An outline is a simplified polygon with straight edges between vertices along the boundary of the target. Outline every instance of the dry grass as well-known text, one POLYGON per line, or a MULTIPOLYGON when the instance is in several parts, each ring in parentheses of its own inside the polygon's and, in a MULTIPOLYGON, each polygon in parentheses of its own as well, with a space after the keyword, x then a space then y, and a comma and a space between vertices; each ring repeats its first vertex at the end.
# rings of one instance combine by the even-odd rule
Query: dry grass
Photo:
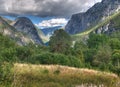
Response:
POLYGON ((103 72, 90 69, 83 69, 71 67, 66 66, 54 65, 38 65, 24 64, 20 64, 16 63, 14 68, 16 72, 22 73, 31 72, 36 72, 36 73, 41 70, 47 70, 51 73, 55 71, 56 70, 60 70, 60 74, 81 74, 96 75, 103 75, 115 78, 119 77, 115 74, 106 72, 103 72))
POLYGON ((115 74, 111 73, 103 72, 87 69, 82 69, 71 67, 56 65, 38 65, 24 64, 20 64, 16 63, 14 66, 14 81, 12 85, 15 87, 74 87, 78 86, 82 87, 80 85, 84 84, 86 85, 87 83, 87 86, 83 86, 85 87, 89 87, 88 85, 93 85, 97 86, 100 85, 104 85, 101 87, 117 87, 115 85, 118 80, 118 76, 115 74))

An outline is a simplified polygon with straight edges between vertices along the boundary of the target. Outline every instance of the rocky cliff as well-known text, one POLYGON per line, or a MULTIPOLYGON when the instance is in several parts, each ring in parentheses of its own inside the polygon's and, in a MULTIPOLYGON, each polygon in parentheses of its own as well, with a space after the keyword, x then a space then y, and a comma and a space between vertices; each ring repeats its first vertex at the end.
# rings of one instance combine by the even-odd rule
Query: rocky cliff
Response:
POLYGON ((8 23, 12 23, 10 22, 6 19, 6 18, 0 17, 0 33, 6 36, 10 37, 10 39, 14 40, 17 44, 22 45, 20 46, 26 45, 30 43, 36 44, 40 44, 42 45, 43 43, 40 37, 39 32, 29 19, 24 17, 20 18, 19 18, 14 22, 14 26, 13 26, 8 23))
POLYGON ((85 13, 81 13, 72 15, 72 16, 65 28, 66 31, 70 34, 76 34, 86 30, 87 29, 91 28, 92 27, 99 23, 99 22, 104 21, 104 19, 110 15, 111 15, 120 9, 120 0, 102 0, 102 2, 96 4, 86 12, 85 13))
POLYGON ((14 40, 17 44, 21 45, 25 45, 29 43, 30 42, 31 42, 29 38, 25 35, 22 33, 17 31, 13 26, 9 25, 7 21, 5 20, 3 19, 5 18, 0 17, 0 33, 6 36, 10 37, 10 39, 14 40))
POLYGON ((114 32, 119 32, 120 30, 120 11, 119 14, 115 15, 117 16, 113 16, 115 17, 111 19, 111 20, 104 24, 100 27, 95 30, 95 33, 99 34, 102 33, 108 34, 108 35, 114 32))
POLYGON ((30 19, 29 19, 25 17, 20 17, 15 20, 15 24, 13 25, 17 31, 21 32, 28 36, 29 38, 29 40, 30 38, 32 42, 36 44, 43 44, 42 39, 41 39, 39 34, 38 33, 37 29, 36 28, 30 19))

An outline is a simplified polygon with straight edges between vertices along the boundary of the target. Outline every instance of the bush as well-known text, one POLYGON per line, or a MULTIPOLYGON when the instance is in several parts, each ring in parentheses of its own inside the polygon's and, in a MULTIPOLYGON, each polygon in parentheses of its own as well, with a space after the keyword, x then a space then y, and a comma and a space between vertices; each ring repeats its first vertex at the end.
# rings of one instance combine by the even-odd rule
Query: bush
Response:
POLYGON ((44 70, 43 71, 44 74, 49 74, 49 70, 46 69, 44 70))
POLYGON ((16 60, 16 52, 15 48, 9 47, 11 48, 7 48, 1 51, 1 57, 3 57, 4 61, 10 62, 11 61, 12 62, 16 60))
POLYGON ((2 62, 2 64, 0 61, 0 85, 4 85, 3 84, 7 85, 7 86, 11 84, 13 79, 12 70, 12 68, 13 64, 11 63, 6 62, 2 62))
POLYGON ((110 70, 112 71, 120 76, 120 67, 114 67, 110 70))
POLYGON ((54 73, 55 74, 57 75, 60 74, 60 70, 55 70, 54 73))
POLYGON ((51 53, 48 52, 40 54, 36 55, 32 56, 34 57, 29 58, 28 62, 33 64, 37 64, 35 63, 40 64, 52 64, 65 65, 77 67, 80 67, 80 60, 77 58, 73 56, 68 56, 61 54, 55 53, 51 53))

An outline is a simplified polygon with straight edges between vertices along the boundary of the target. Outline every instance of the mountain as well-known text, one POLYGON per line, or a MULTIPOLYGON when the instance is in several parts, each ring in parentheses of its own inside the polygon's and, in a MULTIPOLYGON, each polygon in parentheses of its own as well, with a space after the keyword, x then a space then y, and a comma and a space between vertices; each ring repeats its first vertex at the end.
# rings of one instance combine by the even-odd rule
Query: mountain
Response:
POLYGON ((41 37, 40 37, 36 28, 30 19, 29 19, 25 17, 20 17, 16 19, 14 25, 13 25, 17 31, 21 32, 26 35, 27 35, 27 38, 28 36, 30 40, 35 44, 43 44, 41 37))
POLYGON ((43 31, 36 26, 35 27, 37 30, 38 34, 41 38, 44 43, 48 42, 49 40, 49 39, 43 32, 43 31))
POLYGON ((87 39, 89 34, 92 32, 99 34, 103 33, 109 35, 115 32, 115 33, 119 33, 120 31, 120 11, 116 12, 110 16, 105 18, 105 20, 97 24, 91 28, 84 31, 85 32, 80 32, 80 33, 72 35, 72 37, 74 41, 85 40, 87 39))
POLYGON ((0 18, 0 33, 3 33, 1 34, 6 35, 12 37, 12 38, 15 37, 15 33, 17 32, 15 28, 11 26, 1 17, 0 18))
POLYGON ((80 13, 72 15, 72 16, 68 23, 65 27, 66 32, 68 32, 70 34, 76 34, 84 31, 91 28, 100 22, 104 21, 106 18, 107 17, 118 11, 119 11, 120 7, 120 0, 102 0, 102 2, 96 4, 86 12, 82 13, 80 13))
POLYGON ((94 29, 95 31, 94 32, 98 34, 101 34, 102 33, 110 35, 111 34, 114 32, 120 32, 120 11, 117 12, 113 14, 113 15, 109 17, 104 21, 100 24, 99 25, 99 26, 94 29))
POLYGON ((10 39, 13 39, 17 44, 21 45, 25 45, 31 42, 29 38, 28 39, 27 35, 23 34, 24 33, 19 32, 12 26, 8 24, 8 20, 7 22, 3 19, 5 18, 0 17, 0 33, 1 33, 6 36, 10 37, 10 39))
POLYGON ((14 21, 6 18, 2 16, 3 21, 4 20, 9 24, 13 23, 14 21))
MULTIPOLYGON (((23 28, 25 26, 28 26, 28 27, 26 27, 26 31, 19 30, 17 27, 19 27, 17 26, 16 27, 12 26, 13 22, 15 26, 16 23, 16 26, 18 24, 18 20, 14 21, 11 21, 3 17, 0 17, 0 33, 1 33, 6 36, 10 37, 10 39, 14 40, 17 44, 22 45, 20 46, 26 45, 30 43, 37 44, 41 44, 42 46, 43 43, 39 35, 38 36, 38 32, 40 34, 39 32, 34 26, 30 20, 28 18, 29 21, 28 21, 28 24, 27 24, 24 22, 23 21, 24 25, 24 26, 20 25, 19 26, 21 26, 23 28), (30 28, 29 27, 30 26, 34 27, 30 30, 29 31, 30 28), (31 22, 29 24, 29 22, 30 21, 31 22), (31 24, 32 25, 28 25, 30 24, 31 24)), ((27 18, 24 20, 25 21, 27 18)))
POLYGON ((57 27, 52 27, 41 29, 44 34, 48 37, 53 36, 51 35, 55 32, 54 31, 62 28, 62 26, 55 26, 57 27))

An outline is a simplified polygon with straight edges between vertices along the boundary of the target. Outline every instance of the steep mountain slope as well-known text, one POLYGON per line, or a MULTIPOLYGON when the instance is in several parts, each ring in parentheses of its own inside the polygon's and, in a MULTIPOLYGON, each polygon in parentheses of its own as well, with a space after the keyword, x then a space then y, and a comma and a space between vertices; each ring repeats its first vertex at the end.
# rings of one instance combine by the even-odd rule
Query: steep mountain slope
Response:
POLYGON ((95 29, 95 33, 101 34, 100 33, 110 34, 114 32, 120 31, 120 11, 118 12, 113 15, 109 17, 110 18, 105 21, 95 29))
POLYGON ((29 40, 27 36, 22 34, 22 33, 17 31, 14 27, 8 24, 4 19, 5 18, 0 17, 0 33, 2 33, 4 35, 9 37, 17 42, 17 44, 21 45, 25 45, 29 43, 30 42, 30 38, 29 40))
POLYGON ((36 26, 34 25, 37 30, 38 34, 41 38, 44 43, 48 42, 49 40, 49 38, 43 33, 41 29, 40 29, 36 26))
POLYGON ((87 29, 91 28, 100 22, 105 20, 106 18, 107 17, 115 12, 117 12, 120 8, 120 0, 104 0, 100 3, 98 3, 96 4, 86 12, 85 13, 81 13, 73 15, 68 23, 65 28, 66 31, 70 34, 74 34, 82 32, 86 30, 87 29))
MULTIPOLYGON (((43 44, 42 40, 41 43, 37 43, 33 40, 35 39, 33 38, 26 33, 19 31, 13 26, 8 23, 9 22, 6 18, 0 17, 0 33, 2 33, 4 35, 9 37, 14 40, 17 44, 22 45, 26 45, 30 43, 39 44, 43 44)), ((41 39, 40 38, 40 40, 41 40, 41 39)))
POLYGON ((3 20, 4 20, 9 24, 10 24, 14 21, 9 19, 8 19, 2 16, 3 20))
POLYGON ((15 28, 11 26, 1 17, 0 18, 0 33, 3 33, 5 35, 14 35, 12 33, 16 32, 15 28), (8 32, 7 33, 7 31, 8 31, 8 32))
POLYGON ((13 25, 16 29, 18 31, 23 33, 29 37, 33 43, 38 44, 43 44, 42 40, 39 35, 36 28, 35 27, 31 21, 31 20, 25 17, 20 17, 15 20, 15 24, 13 25))
POLYGON ((88 37, 89 33, 94 32, 98 34, 105 33, 103 34, 108 34, 108 35, 114 32, 120 32, 120 11, 117 12, 112 15, 108 17, 106 17, 106 19, 104 21, 100 22, 96 25, 91 28, 86 30, 83 32, 73 35, 72 36, 74 40, 80 40, 82 37, 82 39, 88 37))

